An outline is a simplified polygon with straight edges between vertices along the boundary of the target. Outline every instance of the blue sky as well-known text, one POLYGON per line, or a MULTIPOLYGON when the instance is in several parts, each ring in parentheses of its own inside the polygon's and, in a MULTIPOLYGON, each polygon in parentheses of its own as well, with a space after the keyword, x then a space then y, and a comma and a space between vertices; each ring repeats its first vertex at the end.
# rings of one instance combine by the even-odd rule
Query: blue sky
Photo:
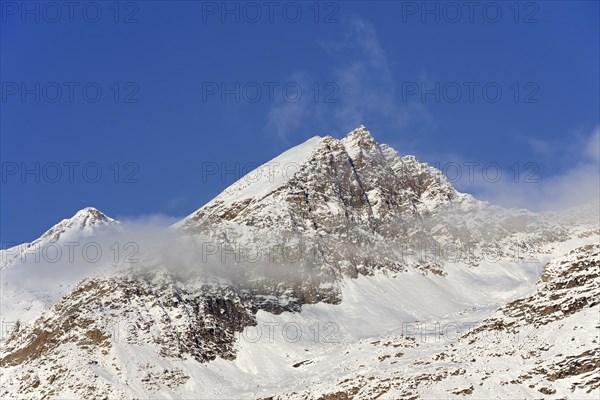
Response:
POLYGON ((59 3, 2 1, 0 10, 1 138, 2 183, 0 207, 1 245, 31 241, 55 223, 90 205, 118 219, 155 215, 182 217, 199 208, 250 168, 317 134, 341 137, 361 123, 367 126, 379 142, 390 144, 402 154, 413 154, 452 173, 452 166, 461 166, 462 177, 455 180, 459 188, 504 205, 542 208, 560 190, 581 193, 581 186, 597 190, 599 102, 599 2, 478 2, 473 10, 461 3, 359 1, 337 2, 274 2, 271 9, 262 3, 170 1, 84 2, 72 10, 59 3), (490 178, 480 179, 486 164, 503 170, 502 181, 489 185, 490 178), (234 172, 219 176, 203 176, 209 163, 234 172), (477 163, 474 182, 466 177, 468 163, 477 163))

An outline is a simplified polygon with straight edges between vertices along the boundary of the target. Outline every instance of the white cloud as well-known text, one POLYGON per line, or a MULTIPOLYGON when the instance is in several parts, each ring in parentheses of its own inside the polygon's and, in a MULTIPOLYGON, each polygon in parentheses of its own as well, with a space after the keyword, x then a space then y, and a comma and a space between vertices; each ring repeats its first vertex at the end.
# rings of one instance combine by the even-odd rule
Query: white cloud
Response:
MULTIPOLYGON (((573 148, 562 147, 563 157, 570 160, 570 166, 564 169, 562 173, 550 176, 532 174, 529 179, 525 179, 534 169, 530 168, 526 171, 522 169, 518 175, 514 175, 514 170, 503 171, 503 178, 497 182, 486 181, 481 173, 474 174, 475 179, 471 182, 464 180, 458 183, 459 189, 473 194, 479 198, 501 206, 508 207, 526 208, 535 211, 564 209, 600 200, 600 128, 597 127, 581 141, 579 145, 573 148)), ((561 150, 549 147, 544 149, 553 154, 561 150)))
MULTIPOLYGON (((430 124, 432 120, 431 116, 420 102, 403 103, 398 100, 397 89, 392 73, 392 67, 380 42, 375 29, 371 23, 355 17, 343 37, 321 43, 327 54, 334 60, 330 74, 339 91, 334 97, 339 101, 333 105, 314 100, 312 94, 303 96, 301 101, 295 103, 282 101, 275 104, 268 113, 265 130, 281 139, 286 139, 295 133, 303 135, 307 132, 299 132, 307 119, 319 121, 319 125, 325 127, 333 126, 337 132, 347 132, 362 124, 367 124, 373 120, 389 131, 395 131, 416 120, 430 124)), ((300 84, 305 91, 316 81, 325 82, 311 77, 304 71, 292 75, 291 80, 300 84)))

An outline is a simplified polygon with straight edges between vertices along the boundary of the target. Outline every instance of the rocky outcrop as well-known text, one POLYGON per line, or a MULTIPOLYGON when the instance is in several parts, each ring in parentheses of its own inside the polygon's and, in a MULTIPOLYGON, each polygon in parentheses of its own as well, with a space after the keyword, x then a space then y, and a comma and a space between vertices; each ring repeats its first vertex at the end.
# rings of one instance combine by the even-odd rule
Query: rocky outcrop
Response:
MULTIPOLYGON (((94 379, 93 391, 86 377, 97 376, 99 368, 105 373, 121 376, 129 361, 120 358, 114 347, 124 347, 149 351, 155 357, 173 360, 192 359, 202 363, 218 358, 235 359, 235 334, 247 326, 255 324, 252 310, 240 297, 234 287, 222 287, 206 284, 194 287, 187 286, 165 271, 122 272, 116 275, 86 279, 31 326, 17 328, 3 345, 0 355, 0 366, 4 369, 14 367, 24 371, 3 384, 17 386, 20 394, 42 398, 57 393, 63 393, 67 390, 81 398, 102 396, 102 386, 94 379), (80 364, 84 359, 90 363, 80 364)), ((177 381, 183 382, 190 378, 174 371, 165 371, 162 378, 172 386, 177 381)))

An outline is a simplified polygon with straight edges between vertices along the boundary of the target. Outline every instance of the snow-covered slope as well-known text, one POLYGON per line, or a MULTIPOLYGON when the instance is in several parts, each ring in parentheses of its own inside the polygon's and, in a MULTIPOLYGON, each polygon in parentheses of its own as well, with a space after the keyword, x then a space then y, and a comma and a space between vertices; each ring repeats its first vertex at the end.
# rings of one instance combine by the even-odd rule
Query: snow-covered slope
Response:
POLYGON ((301 313, 254 311, 238 288, 218 284, 184 282, 165 271, 122 271, 88 278, 32 326, 20 326, 4 346, 0 356, 3 367, 3 397, 19 392, 30 398, 54 397, 61 398, 255 398, 279 395, 283 398, 319 398, 330 395, 364 398, 396 398, 400 397, 447 398, 473 386, 482 398, 536 397, 541 389, 557 390, 567 395, 576 382, 584 388, 575 392, 578 398, 594 398, 595 353, 588 353, 597 337, 598 245, 577 247, 582 238, 561 246, 561 251, 575 247, 574 251, 547 264, 538 285, 510 286, 502 271, 494 272, 504 283, 485 282, 495 265, 471 273, 458 265, 448 268, 451 279, 408 272, 393 277, 380 274, 342 281, 342 304, 336 305, 321 303, 303 306, 301 313), (580 377, 563 381, 552 378, 569 372, 573 359, 584 364, 580 377), (554 359, 538 358, 551 347, 554 359), (571 343, 573 328, 581 334, 571 343))
POLYGON ((597 399, 600 394, 600 350, 599 341, 600 289, 597 282, 600 272, 600 244, 583 245, 548 263, 534 291, 506 304, 479 323, 475 323, 472 313, 477 307, 457 315, 420 324, 407 324, 405 328, 377 341, 364 341, 347 346, 346 354, 350 356, 327 359, 333 365, 337 365, 329 380, 325 379, 307 391, 282 395, 276 398, 358 398, 365 399, 388 398, 461 398, 465 396, 488 399, 557 398, 597 399))

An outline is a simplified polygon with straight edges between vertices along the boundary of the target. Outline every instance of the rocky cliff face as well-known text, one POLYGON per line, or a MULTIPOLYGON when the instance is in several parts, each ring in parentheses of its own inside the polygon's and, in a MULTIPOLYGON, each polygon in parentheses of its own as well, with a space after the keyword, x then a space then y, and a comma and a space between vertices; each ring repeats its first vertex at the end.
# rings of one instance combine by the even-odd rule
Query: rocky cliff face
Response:
POLYGON ((530 257, 545 251, 548 243, 567 240, 569 229, 554 220, 523 210, 504 210, 457 191, 440 171, 409 156, 401 156, 389 146, 377 143, 365 126, 361 126, 340 140, 329 137, 315 137, 263 165, 226 189, 223 193, 175 226, 187 234, 212 238, 221 258, 229 252, 242 256, 235 262, 242 265, 246 281, 259 281, 264 287, 251 288, 259 293, 280 294, 290 290, 308 302, 323 301, 340 302, 334 283, 345 276, 355 278, 359 275, 370 275, 378 271, 401 272, 411 268, 427 273, 444 275, 443 263, 454 260, 476 266, 486 259, 505 260, 530 257), (285 285, 278 287, 270 276, 276 275, 278 281, 285 280, 277 273, 282 270, 295 273, 286 280, 302 283, 293 287, 285 285), (244 257, 244 253, 264 255, 256 261, 244 257))
MULTIPOLYGON (((301 271, 298 281, 308 282, 300 292, 295 288, 295 293, 310 302, 325 300, 335 302, 340 300, 330 285, 343 276, 355 277, 359 274, 370 274, 377 270, 403 271, 410 262, 397 244, 423 231, 422 218, 449 205, 463 209, 471 209, 483 206, 469 195, 458 193, 440 172, 410 156, 402 157, 387 145, 379 145, 365 127, 361 126, 340 140, 329 137, 316 137, 292 149, 249 174, 231 186, 209 203, 176 226, 188 234, 205 234, 215 239, 221 251, 248 249, 252 252, 265 253, 265 249, 274 249, 279 257, 266 257, 260 265, 270 264, 271 270, 285 268, 301 271), (289 254, 300 253, 299 257, 285 257, 287 248, 289 254)), ((246 265, 244 269, 255 279, 265 282, 271 294, 277 289, 265 273, 250 274, 253 265, 246 265)), ((440 270, 433 262, 422 267, 440 270)))
MULTIPOLYGON (((127 271, 86 279, 32 325, 15 326, 11 336, 3 345, 0 362, 4 368, 13 368, 21 371, 4 380, 3 387, 14 387, 22 395, 41 397, 69 392, 79 398, 111 397, 125 393, 106 389, 111 383, 102 379, 109 374, 127 380, 128 369, 137 367, 129 364, 130 359, 122 358, 116 348, 139 348, 150 357, 178 360, 192 359, 201 364, 219 358, 231 360, 235 358, 234 335, 245 327, 255 323, 249 302, 245 304, 235 288, 204 284, 197 286, 178 283, 173 275, 163 270, 127 271)), ((163 371, 171 378, 169 385, 176 386, 175 381, 183 382, 190 378, 177 369, 163 371)), ((145 382, 142 376, 141 384, 156 385, 153 379, 145 382)), ((9 396, 10 392, 5 392, 2 397, 9 396)), ((136 365, 142 371, 143 365, 136 365)))

